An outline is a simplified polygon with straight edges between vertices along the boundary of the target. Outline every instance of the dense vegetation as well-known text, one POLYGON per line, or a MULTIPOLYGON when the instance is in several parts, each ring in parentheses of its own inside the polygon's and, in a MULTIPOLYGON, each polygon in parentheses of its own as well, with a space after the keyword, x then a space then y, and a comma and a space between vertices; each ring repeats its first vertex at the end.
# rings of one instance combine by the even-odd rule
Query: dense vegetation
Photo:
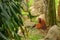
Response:
MULTIPOLYGON (((33 16, 31 15, 29 8, 31 5, 33 1, 32 0, 29 0, 29 3, 27 3, 27 12, 24 10, 24 8, 21 3, 22 3, 22 0, 0 0, 0 40, 12 40, 12 39, 15 39, 15 40, 21 40, 21 36, 18 35, 17 32, 18 32, 18 29, 20 27, 23 34, 24 34, 24 29, 22 27, 23 26, 23 17, 24 15, 27 15, 30 19, 36 18, 33 16), (27 14, 27 13, 29 13, 27 14)), ((48 4, 49 9, 48 10, 49 10, 49 16, 51 18, 49 21, 50 22, 50 25, 53 25, 56 24, 56 11, 58 7, 58 0, 56 0, 56 4, 55 4, 55 1, 53 0, 54 1, 50 0, 50 2, 48 4), (56 6, 56 9, 55 9, 55 6, 56 6), (52 4, 50 4, 51 2, 52 4), (53 18, 55 18, 54 20, 53 18), (51 5, 53 5, 51 6, 51 5), (51 9, 51 8, 53 8, 51 9), (49 4, 50 4, 50 5, 49 4), (54 10, 53 9, 54 9, 54 10), (52 15, 53 14, 53 15, 52 15)), ((33 37, 32 40, 35 40, 33 37)), ((39 37, 39 36, 36 36, 39 37)), ((35 20, 35 19, 34 19, 35 20)))

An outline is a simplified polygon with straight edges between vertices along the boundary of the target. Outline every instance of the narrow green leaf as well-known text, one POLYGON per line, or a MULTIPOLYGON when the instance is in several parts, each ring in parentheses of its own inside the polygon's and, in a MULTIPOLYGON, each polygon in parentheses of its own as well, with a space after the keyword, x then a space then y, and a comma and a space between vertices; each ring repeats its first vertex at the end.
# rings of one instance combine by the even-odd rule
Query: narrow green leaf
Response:
POLYGON ((9 7, 6 3, 4 5, 5 9, 10 16, 12 15, 9 7))
POLYGON ((15 40, 21 40, 19 36, 15 33, 14 32, 14 36, 15 40))
POLYGON ((5 16, 8 21, 10 19, 10 17, 2 5, 1 3, 0 5, 1 9, 3 13, 0 14, 4 16, 5 16))
POLYGON ((0 32, 0 37, 1 37, 6 40, 10 40, 6 37, 0 32))
POLYGON ((21 16, 22 16, 20 8, 17 7, 16 3, 12 2, 11 1, 11 6, 14 8, 15 12, 19 13, 21 16))

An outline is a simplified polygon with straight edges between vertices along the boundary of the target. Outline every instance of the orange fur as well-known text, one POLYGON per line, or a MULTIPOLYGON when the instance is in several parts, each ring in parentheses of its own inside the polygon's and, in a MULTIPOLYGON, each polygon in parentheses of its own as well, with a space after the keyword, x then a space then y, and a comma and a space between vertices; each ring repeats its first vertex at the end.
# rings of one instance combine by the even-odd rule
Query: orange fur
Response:
POLYGON ((43 30, 47 29, 45 20, 40 18, 39 18, 38 22, 39 21, 37 25, 36 23, 36 28, 39 29, 43 29, 43 30))
POLYGON ((37 25, 36 23, 36 28, 39 29, 43 26, 39 23, 37 25))

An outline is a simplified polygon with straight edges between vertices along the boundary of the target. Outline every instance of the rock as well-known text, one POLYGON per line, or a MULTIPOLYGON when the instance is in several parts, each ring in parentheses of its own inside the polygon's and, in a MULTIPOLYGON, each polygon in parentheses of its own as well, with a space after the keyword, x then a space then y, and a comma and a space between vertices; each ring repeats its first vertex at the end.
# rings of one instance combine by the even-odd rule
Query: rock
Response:
POLYGON ((30 19, 28 19, 24 22, 24 26, 28 27, 32 27, 36 24, 35 23, 30 21, 30 19))
POLYGON ((44 39, 45 40, 60 40, 60 28, 56 25, 55 25, 51 27, 48 32, 44 39))
POLYGON ((44 13, 45 15, 46 11, 46 6, 44 2, 44 0, 34 0, 34 2, 32 6, 30 7, 31 13, 33 16, 37 16, 44 13))

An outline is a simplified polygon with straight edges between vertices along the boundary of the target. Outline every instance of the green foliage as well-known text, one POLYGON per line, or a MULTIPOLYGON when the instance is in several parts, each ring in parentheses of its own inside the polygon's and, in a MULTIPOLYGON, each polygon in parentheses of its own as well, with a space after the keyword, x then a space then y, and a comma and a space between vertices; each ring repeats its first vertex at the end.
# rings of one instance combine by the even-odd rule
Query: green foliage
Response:
POLYGON ((44 37, 40 34, 35 35, 37 34, 34 35, 34 34, 30 36, 30 40, 38 40, 43 38, 44 37))
POLYGON ((31 19, 35 17, 31 15, 30 9, 29 9, 32 4, 33 0, 29 0, 29 1, 25 3, 25 1, 21 2, 23 3, 22 12, 23 15, 26 15, 31 19), (24 11, 24 7, 27 7, 25 9, 24 11), (26 6, 24 6, 24 5, 25 5, 26 6), (27 10, 26 11, 26 9, 27 9, 27 10))
POLYGON ((21 30, 24 30, 22 29, 23 21, 22 21, 22 14, 21 14, 21 11, 20 8, 21 8, 20 4, 18 5, 18 3, 15 3, 18 2, 18 0, 15 0, 15 1, 12 0, 2 0, 0 1, 0 38, 1 40, 12 40, 12 39, 15 39, 15 40, 21 40, 18 34, 17 34, 18 28, 20 26, 21 27, 21 30), (16 2, 15 1, 16 1, 16 2))
POLYGON ((58 9, 59 1, 60 0, 55 0, 56 4, 56 9, 58 9))

